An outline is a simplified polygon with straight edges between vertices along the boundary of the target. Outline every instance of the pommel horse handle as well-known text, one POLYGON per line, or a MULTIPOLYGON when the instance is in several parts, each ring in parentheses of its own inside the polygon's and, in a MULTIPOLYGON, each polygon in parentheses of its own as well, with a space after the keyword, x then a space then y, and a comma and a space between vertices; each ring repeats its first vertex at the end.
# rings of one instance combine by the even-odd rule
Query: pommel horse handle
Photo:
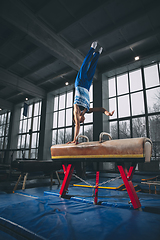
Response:
POLYGON ((88 142, 89 142, 89 138, 87 136, 83 135, 78 135, 76 139, 76 142, 78 142, 78 138, 80 138, 81 137, 86 139, 87 141, 88 142))
POLYGON ((105 132, 101 132, 99 136, 99 141, 100 143, 103 142, 103 136, 105 135, 109 137, 109 140, 112 140, 112 138, 110 134, 105 132))

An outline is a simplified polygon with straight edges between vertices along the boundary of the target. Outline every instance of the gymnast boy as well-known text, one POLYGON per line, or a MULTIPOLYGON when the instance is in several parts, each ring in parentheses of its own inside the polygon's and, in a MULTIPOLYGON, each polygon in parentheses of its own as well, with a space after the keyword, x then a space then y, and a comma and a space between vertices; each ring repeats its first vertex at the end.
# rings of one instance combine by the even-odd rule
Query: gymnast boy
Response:
POLYGON ((98 60, 99 57, 103 50, 102 46, 97 53, 95 50, 97 46, 97 42, 93 42, 89 51, 84 60, 75 80, 75 89, 74 108, 73 112, 75 125, 74 137, 73 141, 67 143, 76 143, 76 139, 79 133, 80 129, 80 123, 83 123, 85 119, 84 115, 87 113, 97 112, 101 112, 108 116, 112 116, 114 112, 115 111, 109 112, 103 108, 102 107, 90 108, 89 90, 92 83, 96 68, 98 60))

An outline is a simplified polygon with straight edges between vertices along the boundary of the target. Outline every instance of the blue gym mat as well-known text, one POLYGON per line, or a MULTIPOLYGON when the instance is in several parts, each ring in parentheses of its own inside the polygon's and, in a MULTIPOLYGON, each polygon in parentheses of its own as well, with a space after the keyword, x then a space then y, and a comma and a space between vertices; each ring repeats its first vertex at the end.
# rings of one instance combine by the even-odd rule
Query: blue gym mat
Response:
MULTIPOLYGON (((92 189, 88 188, 81 188, 70 186, 68 194, 71 196, 71 200, 59 198, 59 189, 57 185, 54 185, 51 191, 48 187, 28 189, 24 191, 20 190, 13 194, 0 193, 0 239, 10 240, 19 239, 61 239, 70 240, 74 239, 79 240, 86 240, 90 239, 103 240, 109 239, 114 240, 120 239, 127 240, 137 239, 138 240, 143 239, 148 240, 152 239, 156 240, 160 240, 160 195, 141 193, 142 192, 137 193, 142 205, 142 211, 138 211, 133 209, 132 205, 128 203, 130 200, 126 191, 104 190, 99 188, 98 199, 102 205, 93 205, 92 189)), ((121 185, 121 179, 117 180, 117 186, 121 185)), ((89 179, 90 183, 94 183, 94 179, 89 179)))

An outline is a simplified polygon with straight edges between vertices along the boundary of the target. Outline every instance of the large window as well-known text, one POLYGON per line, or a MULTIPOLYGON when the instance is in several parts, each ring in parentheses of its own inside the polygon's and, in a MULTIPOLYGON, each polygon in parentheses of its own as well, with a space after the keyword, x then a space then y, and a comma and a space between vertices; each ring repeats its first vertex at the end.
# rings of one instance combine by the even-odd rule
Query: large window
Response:
POLYGON ((26 118, 23 114, 24 107, 21 108, 20 122, 19 126, 18 143, 17 148, 20 149, 28 149, 26 150, 17 152, 17 158, 26 158, 37 159, 38 157, 39 137, 40 131, 41 111, 41 101, 34 103, 29 105, 28 108, 27 114, 26 118))
MULTIPOLYGON (((62 94, 54 96, 54 105, 53 118, 52 139, 52 144, 59 144, 66 143, 73 140, 74 133, 73 112, 73 91, 69 91, 62 94)), ((85 122, 81 125, 79 134, 82 134, 88 136, 90 140, 93 140, 93 115, 92 113, 90 114, 85 114, 85 122)), ((91 101, 90 107, 93 107, 93 86, 91 86, 90 91, 90 103, 91 101)))
POLYGON ((153 159, 160 159, 160 80, 159 76, 160 76, 159 70, 160 64, 152 64, 152 65, 112 77, 105 81, 108 81, 109 99, 109 111, 115 110, 114 116, 109 118, 110 133, 114 139, 119 138, 142 137, 147 136, 152 140, 153 144, 153 159), (148 126, 145 124, 148 123, 148 126))
POLYGON ((52 140, 52 144, 60 144, 65 143, 72 140, 72 124, 73 106, 73 91, 69 91, 71 92, 66 92, 60 95, 56 95, 54 98, 54 104, 53 121, 52 140))
POLYGON ((8 140, 9 127, 10 119, 10 115, 11 113, 9 112, 5 112, 7 113, 0 114, 0 149, 2 149, 2 150, 7 148, 8 140))

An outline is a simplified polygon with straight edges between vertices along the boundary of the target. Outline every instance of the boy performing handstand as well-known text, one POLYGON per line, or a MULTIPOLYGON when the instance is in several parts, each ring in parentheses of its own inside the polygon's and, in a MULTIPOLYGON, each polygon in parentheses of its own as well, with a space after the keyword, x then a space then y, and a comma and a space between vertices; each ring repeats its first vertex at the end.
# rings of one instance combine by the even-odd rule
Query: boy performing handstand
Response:
POLYGON ((75 127, 74 138, 72 142, 67 142, 70 143, 76 143, 76 139, 79 133, 80 129, 80 123, 83 123, 85 119, 84 115, 87 113, 97 112, 101 112, 108 116, 112 116, 114 112, 115 111, 109 112, 105 109, 101 107, 91 108, 90 107, 89 91, 95 72, 98 60, 99 57, 102 52, 103 48, 101 47, 98 52, 94 52, 97 46, 97 42, 93 42, 89 51, 83 62, 83 63, 77 75, 75 82, 75 92, 74 105, 74 109, 73 113, 74 115, 75 127), (93 57, 91 61, 91 59, 92 55, 93 57))

